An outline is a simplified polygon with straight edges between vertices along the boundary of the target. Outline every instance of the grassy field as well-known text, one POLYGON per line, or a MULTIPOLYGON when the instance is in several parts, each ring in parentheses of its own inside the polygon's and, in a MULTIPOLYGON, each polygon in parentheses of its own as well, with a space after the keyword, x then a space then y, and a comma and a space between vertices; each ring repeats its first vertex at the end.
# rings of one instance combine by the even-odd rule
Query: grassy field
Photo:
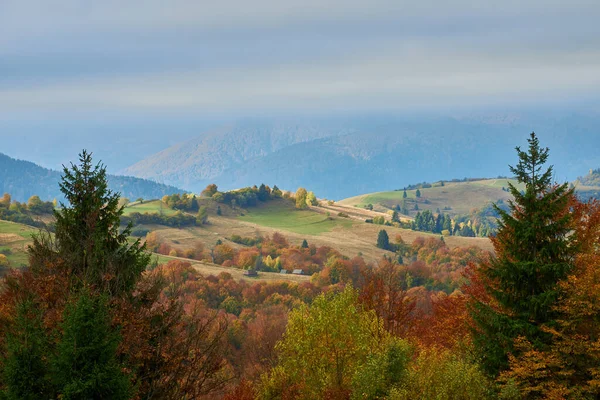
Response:
POLYGON ((152 200, 150 201, 145 201, 142 203, 133 203, 127 206, 124 210, 124 215, 128 215, 134 212, 143 213, 151 213, 162 214, 168 216, 173 216, 177 211, 170 208, 160 200, 152 200))
MULTIPOLYGON (((507 189, 509 181, 518 187, 517 182, 513 180, 501 179, 492 179, 470 182, 449 182, 442 186, 420 189, 421 197, 416 198, 416 190, 407 190, 407 198, 410 215, 414 216, 418 211, 413 209, 416 202, 420 211, 428 209, 434 211, 438 208, 452 215, 469 213, 474 208, 480 208, 491 202, 511 199, 510 193, 502 190, 503 186, 507 189)), ((341 205, 363 207, 368 204, 372 204, 375 210, 384 211, 402 203, 403 199, 403 191, 392 191, 390 192, 378 192, 354 197, 340 201, 341 205)))
POLYGON ((282 230, 307 235, 319 235, 333 230, 337 228, 342 228, 346 229, 352 227, 352 221, 347 219, 334 216, 330 218, 325 214, 318 213, 310 210, 296 210, 293 205, 281 202, 251 209, 243 216, 238 217, 240 220, 254 224, 282 230))
POLYGON ((35 228, 15 223, 4 221, 0 221, 0 252, 7 253, 6 255, 10 263, 10 267, 18 267, 26 265, 28 261, 26 252, 27 246, 32 242, 31 235, 39 231, 35 228))

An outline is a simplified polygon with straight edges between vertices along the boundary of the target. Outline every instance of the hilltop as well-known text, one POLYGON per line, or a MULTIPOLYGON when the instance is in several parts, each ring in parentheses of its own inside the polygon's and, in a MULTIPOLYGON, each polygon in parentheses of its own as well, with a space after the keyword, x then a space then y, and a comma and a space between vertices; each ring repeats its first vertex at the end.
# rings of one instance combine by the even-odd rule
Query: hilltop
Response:
POLYGON ((338 204, 362 208, 371 204, 376 211, 385 212, 405 203, 408 210, 408 216, 414 216, 417 212, 425 210, 435 211, 440 210, 452 216, 467 214, 474 209, 480 209, 492 203, 504 202, 512 198, 511 194, 507 191, 509 182, 516 186, 521 187, 514 179, 502 178, 491 179, 471 180, 458 182, 442 181, 419 188, 420 197, 417 197, 417 189, 406 189, 407 198, 404 198, 404 190, 371 193, 353 197, 339 201, 338 204), (419 210, 414 209, 416 203, 419 210))
MULTIPOLYGON (((31 162, 15 159, 0 153, 0 193, 10 193, 13 199, 22 202, 26 201, 35 194, 44 200, 61 199, 62 195, 58 185, 61 176, 61 172, 44 168, 31 162)), ((127 176, 108 175, 109 188, 125 197, 133 199, 142 198, 156 198, 164 195, 183 191, 175 187, 157 183, 150 180, 127 176)))
POLYGON ((379 116, 380 117, 312 120, 244 120, 222 128, 201 133, 195 138, 167 148, 123 170, 124 173, 177 186, 193 192, 198 192, 211 182, 226 190, 248 186, 260 182, 279 184, 282 189, 293 190, 299 187, 309 187, 321 196, 330 199, 338 199, 406 186, 415 181, 450 180, 457 177, 480 176, 497 176, 506 172, 507 166, 514 158, 514 144, 524 145, 522 133, 536 130, 547 145, 554 149, 553 162, 561 167, 559 177, 575 178, 581 169, 600 165, 600 156, 593 149, 600 147, 600 136, 596 134, 600 126, 600 117, 569 117, 537 119, 526 118, 497 121, 468 118, 407 118, 379 116), (575 143, 587 143, 583 148, 575 143))

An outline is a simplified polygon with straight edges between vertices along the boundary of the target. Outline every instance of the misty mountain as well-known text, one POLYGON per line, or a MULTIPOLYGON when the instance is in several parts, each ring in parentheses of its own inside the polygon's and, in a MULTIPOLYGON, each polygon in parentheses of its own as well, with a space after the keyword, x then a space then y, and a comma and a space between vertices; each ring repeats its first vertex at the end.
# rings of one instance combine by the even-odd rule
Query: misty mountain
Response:
MULTIPOLYGON (((0 193, 10 193, 13 199, 23 202, 33 195, 38 195, 42 200, 63 199, 62 194, 59 189, 59 183, 61 176, 61 172, 44 168, 27 161, 17 160, 0 153, 0 193)), ((133 177, 108 175, 109 188, 127 198, 134 199, 141 197, 147 199, 161 197, 166 194, 181 192, 183 191, 175 187, 161 184, 148 180, 133 177)))
POLYGON ((291 190, 301 186, 314 190, 319 196, 337 199, 368 192, 396 189, 416 182, 469 177, 492 177, 509 174, 508 165, 516 161, 515 146, 525 146, 528 134, 535 129, 544 145, 551 148, 551 163, 555 165, 556 179, 560 181, 572 180, 584 171, 600 166, 600 155, 596 150, 600 145, 600 118, 594 116, 568 115, 556 118, 530 116, 499 119, 447 118, 414 119, 388 117, 355 119, 325 123, 282 123, 247 121, 200 135, 196 138, 169 148, 136 164, 125 170, 126 174, 152 179, 198 192, 209 183, 215 183, 222 189, 231 189, 256 184, 264 183, 291 190))

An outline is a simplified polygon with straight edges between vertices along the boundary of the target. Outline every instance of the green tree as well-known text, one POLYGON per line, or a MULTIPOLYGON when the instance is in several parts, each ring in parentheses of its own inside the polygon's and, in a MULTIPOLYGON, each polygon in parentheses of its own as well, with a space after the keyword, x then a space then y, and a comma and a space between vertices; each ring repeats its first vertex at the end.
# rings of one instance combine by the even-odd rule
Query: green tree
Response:
POLYGON ((128 399, 132 393, 128 376, 124 373, 116 358, 116 351, 120 340, 118 334, 110 327, 110 320, 105 297, 93 296, 84 288, 75 300, 70 302, 65 309, 63 321, 61 325, 62 335, 57 346, 57 353, 50 361, 50 368, 52 372, 53 382, 62 399, 99 399, 103 398, 120 399, 128 399))
POLYGON ((419 189, 417 189, 416 192, 416 197, 419 198, 421 197, 421 193, 419 189))
POLYGON ((397 211, 395 210, 394 209, 392 216, 392 222, 400 222, 399 215, 397 211))
POLYGON ((471 314, 477 328, 474 332, 475 349, 480 349, 484 367, 488 373, 495 374, 508 367, 508 353, 515 353, 514 340, 518 337, 527 338, 537 350, 548 344, 550 335, 540 329, 541 324, 552 325, 556 316, 553 310, 558 294, 557 283, 564 278, 571 269, 576 250, 572 233, 572 217, 570 205, 574 195, 568 184, 552 185, 552 167, 543 170, 549 154, 549 149, 540 147, 537 135, 533 132, 528 140, 529 145, 527 153, 516 147, 519 161, 516 167, 510 167, 511 171, 526 188, 523 193, 509 182, 509 189, 515 200, 509 202, 509 212, 494 206, 500 216, 498 232, 493 241, 496 255, 482 265, 479 272, 490 300, 480 296, 472 303, 471 314))
POLYGON ((0 397, 9 400, 32 400, 52 397, 52 390, 48 376, 48 368, 46 357, 49 350, 48 339, 43 327, 42 310, 31 298, 27 298, 17 304, 15 320, 6 338, 6 355, 2 362, 2 376, 5 387, 4 393, 0 393, 0 397))
POLYGON ((306 201, 308 205, 313 206, 318 206, 319 204, 319 203, 315 195, 312 191, 311 191, 307 193, 306 201))
POLYGON ((407 194, 406 189, 404 189, 403 194, 403 199, 406 199, 408 197, 407 194))
POLYGON ((302 188, 299 188, 296 192, 295 196, 295 200, 296 208, 299 209, 303 209, 307 208, 307 193, 306 189, 302 188))
POLYGON ((58 258, 66 269, 65 273, 81 282, 86 282, 108 291, 114 295, 132 291, 134 286, 149 263, 150 259, 139 239, 130 245, 128 238, 131 233, 131 224, 121 231, 120 218, 123 213, 123 207, 118 207, 119 195, 109 190, 106 174, 106 169, 102 164, 92 165, 92 155, 84 150, 80 155, 80 165, 71 165, 70 169, 64 167, 62 180, 59 185, 61 191, 68 202, 69 206, 62 203, 60 209, 53 212, 56 220, 54 241, 48 234, 42 233, 34 238, 33 245, 29 248, 30 268, 34 271, 43 271, 45 264, 50 260, 58 258))
POLYGON ((389 238, 388 234, 386 230, 383 229, 379 231, 377 241, 377 247, 385 250, 389 250, 390 248, 389 238))
MULTIPOLYGON (((348 286, 341 292, 324 294, 317 296, 310 307, 304 305, 290 313, 289 321, 282 340, 277 344, 276 349, 279 354, 279 364, 267 375, 263 376, 259 398, 287 398, 310 399, 324 398, 327 393, 333 398, 345 398, 331 395, 346 396, 352 392, 355 385, 366 381, 363 371, 370 366, 371 362, 382 359, 376 356, 386 351, 389 337, 374 311, 365 311, 358 303, 358 295, 352 287, 348 286)), ((393 361, 384 365, 388 367, 398 365, 393 361)))
POLYGON ((269 191, 268 191, 266 186, 265 186, 263 182, 258 189, 257 196, 258 200, 265 202, 266 201, 269 199, 270 195, 269 191))
POLYGON ((198 225, 202 225, 207 223, 208 221, 208 211, 206 206, 201 206, 199 209, 196 220, 198 225))
POLYGON ((305 239, 302 241, 301 248, 305 249, 303 248, 307 248, 309 247, 308 244, 307 240, 305 239))
POLYGON ((220 205, 217 206, 216 214, 219 216, 223 215, 222 214, 222 211, 220 205))

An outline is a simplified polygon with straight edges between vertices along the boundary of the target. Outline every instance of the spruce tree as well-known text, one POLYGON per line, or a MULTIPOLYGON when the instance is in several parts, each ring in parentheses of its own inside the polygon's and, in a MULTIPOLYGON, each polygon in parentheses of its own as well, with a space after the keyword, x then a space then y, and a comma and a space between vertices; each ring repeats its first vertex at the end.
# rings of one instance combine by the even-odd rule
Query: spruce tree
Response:
POLYGON ((110 327, 110 317, 104 296, 93 296, 84 288, 75 300, 69 303, 65 309, 64 318, 61 327, 63 332, 57 347, 57 353, 51 360, 50 367, 54 384, 62 399, 128 399, 131 395, 131 390, 129 378, 122 370, 116 358, 116 351, 120 340, 118 334, 110 327))
POLYGON ((9 400, 32 400, 52 397, 51 387, 47 372, 48 368, 46 357, 49 350, 49 344, 43 325, 41 308, 31 298, 27 298, 18 303, 16 309, 16 316, 10 331, 6 338, 6 356, 2 361, 2 381, 5 387, 4 393, 0 393, 0 397, 9 400))
POLYGON ((309 247, 308 244, 307 240, 305 239, 302 241, 301 248, 305 249, 303 248, 307 248, 309 247))
POLYGON ((556 185, 552 183, 553 167, 543 169, 548 157, 549 149, 540 147, 538 138, 533 132, 528 140, 529 147, 526 153, 517 146, 518 164, 510 169, 520 183, 524 184, 525 190, 521 191, 509 183, 509 189, 515 200, 510 201, 508 213, 495 205, 496 211, 500 214, 498 233, 492 240, 495 248, 495 256, 488 262, 483 264, 479 272, 490 300, 479 298, 472 303, 471 314, 476 326, 474 333, 475 347, 481 351, 483 365, 490 374, 496 374, 507 367, 508 353, 515 352, 513 344, 517 337, 525 337, 539 350, 549 343, 549 335, 541 329, 541 324, 552 325, 555 317, 553 307, 557 298, 557 282, 566 277, 571 267, 575 252, 570 205, 574 195, 568 184, 556 185))
POLYGON ((380 230, 378 234, 377 243, 377 247, 385 250, 389 250, 390 248, 389 237, 386 231, 387 230, 380 230))
POLYGON ((80 165, 71 164, 71 168, 64 167, 60 189, 69 204, 62 204, 54 213, 56 219, 55 240, 51 240, 47 234, 36 237, 30 251, 30 268, 39 272, 50 259, 59 259, 67 269, 66 273, 78 281, 94 285, 115 295, 132 291, 134 286, 149 263, 150 255, 145 252, 145 248, 138 240, 131 245, 128 241, 131 231, 131 224, 121 231, 120 218, 123 213, 123 207, 119 207, 119 194, 108 189, 106 169, 102 164, 93 165, 91 154, 84 150, 80 155, 80 165))

